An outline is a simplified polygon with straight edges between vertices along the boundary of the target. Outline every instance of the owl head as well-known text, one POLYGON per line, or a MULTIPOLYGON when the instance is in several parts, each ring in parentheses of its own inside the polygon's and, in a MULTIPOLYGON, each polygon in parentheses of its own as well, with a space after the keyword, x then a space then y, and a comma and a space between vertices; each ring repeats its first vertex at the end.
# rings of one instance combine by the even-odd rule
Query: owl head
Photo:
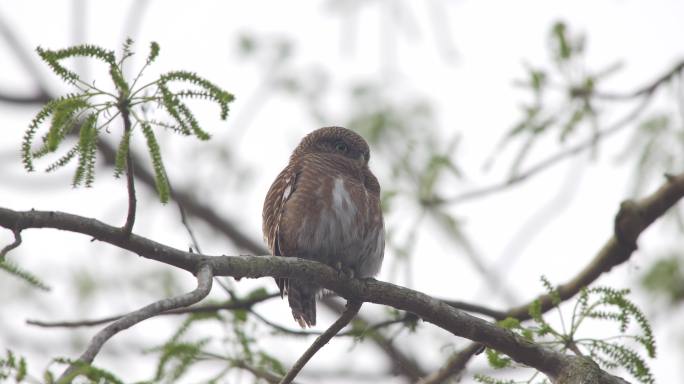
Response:
POLYGON ((294 158, 312 153, 322 153, 349 159, 362 166, 367 166, 370 156, 369 147, 366 141, 358 134, 351 130, 341 127, 326 127, 315 130, 304 137, 292 154, 292 158, 294 158))

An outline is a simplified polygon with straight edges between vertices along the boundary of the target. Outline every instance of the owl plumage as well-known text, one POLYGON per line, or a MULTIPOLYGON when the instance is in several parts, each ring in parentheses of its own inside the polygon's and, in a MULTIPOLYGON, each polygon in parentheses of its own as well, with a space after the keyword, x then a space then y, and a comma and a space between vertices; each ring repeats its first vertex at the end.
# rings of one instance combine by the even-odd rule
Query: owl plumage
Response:
MULTIPOLYGON (((367 166, 370 155, 368 145, 362 137, 351 130, 339 127, 327 127, 316 130, 305 136, 291 155, 289 163, 277 177, 268 192, 263 207, 263 234, 271 253, 276 256, 297 257, 318 261, 359 278, 375 276, 379 272, 384 252, 384 228, 380 202, 380 184, 367 166)), ((276 281, 282 295, 287 295, 294 319, 303 327, 316 325, 316 306, 315 299, 321 288, 307 281, 278 278, 276 281)))

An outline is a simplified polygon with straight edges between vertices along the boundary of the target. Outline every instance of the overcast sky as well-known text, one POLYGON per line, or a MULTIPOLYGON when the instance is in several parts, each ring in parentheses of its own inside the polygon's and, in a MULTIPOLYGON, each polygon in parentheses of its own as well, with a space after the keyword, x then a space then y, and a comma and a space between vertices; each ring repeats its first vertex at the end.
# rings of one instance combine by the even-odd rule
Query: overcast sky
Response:
MULTIPOLYGON (((554 21, 565 20, 571 29, 587 34, 587 67, 600 70, 620 61, 625 67, 605 83, 606 91, 629 91, 651 80, 684 56, 684 2, 674 0, 636 1, 375 1, 357 8, 354 1, 262 1, 240 2, 210 1, 152 1, 136 8, 125 1, 0 1, 0 21, 18 36, 54 92, 64 92, 59 82, 32 53, 35 46, 58 49, 82 41, 118 50, 126 34, 135 37, 138 51, 145 52, 150 41, 160 42, 161 54, 153 72, 175 69, 191 69, 237 95, 227 122, 219 122, 215 108, 200 109, 200 120, 209 125, 216 147, 224 146, 228 159, 243 164, 246 177, 227 173, 220 156, 199 154, 200 143, 168 137, 160 138, 172 181, 195 188, 199 197, 227 216, 241 219, 244 231, 259 240, 262 201, 270 184, 301 137, 318 126, 307 109, 286 94, 264 91, 266 58, 244 59, 238 48, 238 36, 251 36, 266 41, 283 39, 293 42, 293 56, 279 72, 302 75, 326 72, 331 90, 321 102, 332 119, 323 125, 342 125, 351 105, 344 95, 353 82, 374 82, 387 88, 396 100, 420 98, 433 104, 437 128, 448 138, 459 132, 462 138, 457 158, 467 180, 453 186, 454 192, 503 179, 512 154, 504 154, 488 173, 482 167, 498 141, 519 117, 519 105, 526 95, 512 83, 525 75, 523 63, 549 67, 548 31, 554 21), (131 16, 130 9, 136 9, 142 22, 131 16)), ((588 155, 573 158, 517 188, 453 208, 485 263, 497 264, 514 254, 516 259, 499 272, 519 303, 539 292, 538 276, 544 274, 557 284, 567 280, 589 261, 611 234, 613 217, 621 200, 629 196, 629 179, 634 166, 614 161, 629 136, 621 133, 590 167, 588 155), (563 211, 532 234, 519 232, 550 204, 563 211)), ((99 275, 105 271, 132 268, 151 272, 164 269, 105 247, 95 248, 81 236, 32 230, 17 253, 21 265, 47 279, 54 291, 33 297, 36 306, 12 299, 17 291, 27 295, 21 282, 0 277, 0 302, 8 302, 0 317, 0 344, 30 356, 38 371, 54 355, 75 355, 63 348, 72 330, 37 330, 23 325, 26 318, 70 319, 115 314, 146 303, 154 297, 136 297, 131 289, 113 302, 103 300, 123 287, 119 281, 105 278, 107 289, 77 314, 70 309, 79 299, 70 279, 81 269, 99 275), (93 248, 110 256, 93 262, 93 248)), ((54 209, 96 217, 120 226, 126 203, 122 181, 112 179, 109 169, 100 172, 94 189, 70 189, 71 172, 25 174, 17 154, 24 130, 36 110, 0 104, 0 120, 4 135, 0 141, 0 204, 14 209, 54 209)), ((476 300, 502 308, 507 304, 504 296, 491 293, 462 254, 441 235, 426 233, 417 238, 416 257, 411 263, 412 279, 384 270, 379 277, 432 294, 460 300, 476 300)), ((650 363, 659 382, 666 383, 684 375, 681 367, 683 334, 672 318, 682 319, 682 310, 666 319, 658 316, 659 307, 637 292, 636 299, 652 317, 660 356, 650 363)), ((142 190, 142 209, 135 231, 185 249, 188 243, 173 206, 161 207, 149 192, 142 190)), ((135 367, 121 376, 140 380, 149 367, 118 355, 144 335, 153 345, 171 334, 173 325, 142 325, 114 338, 95 363, 135 367)), ((630 261, 599 282, 621 287, 633 286, 663 246, 655 228, 641 239, 641 251, 630 261)), ((0 90, 30 93, 35 83, 5 41, 0 40, 0 90)), ((202 225, 197 226, 206 254, 237 253, 232 245, 202 225)), ((311 365, 322 370, 349 346, 341 343, 327 347, 311 365)), ((263 308, 265 313, 291 327, 287 304, 274 301, 263 308)), ((431 349, 423 355, 425 366, 433 367, 450 352, 431 349)), ((530 164, 559 148, 553 143, 533 153, 530 164)), ((270 281, 246 282, 241 287, 271 286, 270 281)), ((406 348, 420 348, 422 340, 407 338, 406 348)), ((359 365, 373 372, 374 365, 357 358, 359 365)), ((371 166, 383 169, 382 158, 374 157, 371 166)), ((1 232, 0 245, 10 241, 12 235, 1 232)), ((95 331, 91 329, 80 333, 82 343, 95 331)), ((99 68, 80 67, 95 77, 99 68)), ((287 341, 292 347, 302 351, 305 344, 287 341)), ((323 314, 321 324, 332 322, 331 314, 323 314)), ((192 281, 183 275, 183 287, 191 287, 192 281)), ((626 109, 614 111, 610 117, 619 118, 626 109)), ((401 214, 390 219, 390 224, 401 220, 401 214)), ((288 363, 296 358, 280 355, 288 363)), ((431 338, 441 334, 427 331, 431 338)))

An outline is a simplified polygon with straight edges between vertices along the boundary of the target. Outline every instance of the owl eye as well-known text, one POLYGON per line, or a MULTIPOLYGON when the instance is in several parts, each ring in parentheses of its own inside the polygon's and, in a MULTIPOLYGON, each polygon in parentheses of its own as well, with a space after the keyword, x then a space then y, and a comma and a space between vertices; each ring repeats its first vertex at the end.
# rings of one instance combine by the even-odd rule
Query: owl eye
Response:
POLYGON ((348 147, 346 143, 342 142, 338 142, 336 143, 335 144, 335 150, 339 152, 345 153, 348 151, 348 147))

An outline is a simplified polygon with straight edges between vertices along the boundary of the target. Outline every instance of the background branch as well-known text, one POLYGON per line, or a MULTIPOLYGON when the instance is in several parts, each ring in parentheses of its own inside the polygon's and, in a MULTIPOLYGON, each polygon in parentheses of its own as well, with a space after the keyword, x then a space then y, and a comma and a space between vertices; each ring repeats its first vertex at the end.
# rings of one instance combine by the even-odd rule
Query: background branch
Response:
MULTIPOLYGON (((273 293, 265 296, 246 299, 244 300, 232 300, 223 304, 213 304, 193 306, 184 308, 180 308, 169 310, 159 314, 160 316, 189 314, 196 313, 211 313, 223 310, 250 309, 255 304, 274 298, 279 297, 280 293, 273 293)), ((57 322, 34 320, 27 320, 26 324, 42 327, 77 327, 94 326, 109 323, 125 316, 125 314, 121 315, 116 315, 98 319, 73 321, 65 321, 57 322)))
POLYGON ((95 335, 91 340, 88 346, 81 356, 64 371, 58 380, 61 383, 69 382, 79 374, 78 369, 83 364, 90 364, 103 346, 110 338, 119 332, 128 328, 142 321, 174 308, 184 307, 195 303, 201 300, 208 295, 211 289, 213 276, 211 267, 207 264, 202 264, 197 275, 198 284, 196 289, 186 294, 179 296, 165 299, 158 301, 126 315, 106 327, 95 335))
POLYGON ((280 382, 280 384, 287 384, 291 383, 297 375, 310 359, 326 344, 343 328, 350 322, 359 311, 362 305, 362 302, 351 300, 347 301, 347 308, 342 314, 324 333, 320 335, 290 369, 280 382))

